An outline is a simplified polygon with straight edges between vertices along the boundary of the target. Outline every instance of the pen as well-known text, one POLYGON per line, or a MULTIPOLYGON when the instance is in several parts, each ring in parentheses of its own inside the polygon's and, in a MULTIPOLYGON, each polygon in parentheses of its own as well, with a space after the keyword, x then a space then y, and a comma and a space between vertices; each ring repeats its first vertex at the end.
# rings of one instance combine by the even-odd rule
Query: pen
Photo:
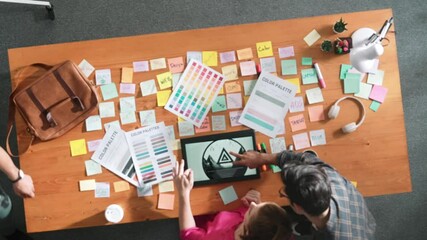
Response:
POLYGON ((326 88, 326 84, 323 77, 319 67, 318 63, 315 62, 314 65, 317 75, 319 83, 321 88, 326 88))
MULTIPOLYGON (((265 143, 261 143, 261 152, 263 153, 267 153, 267 151, 265 143)), ((263 171, 266 171, 267 169, 266 165, 264 164, 262 167, 263 171)), ((270 168, 272 168, 271 164, 270 163, 270 168)))
MULTIPOLYGON (((260 144, 257 144, 257 151, 263 153, 264 153, 262 148, 260 144)), ((264 163, 261 168, 262 168, 263 171, 266 171, 267 169, 266 165, 264 163)))

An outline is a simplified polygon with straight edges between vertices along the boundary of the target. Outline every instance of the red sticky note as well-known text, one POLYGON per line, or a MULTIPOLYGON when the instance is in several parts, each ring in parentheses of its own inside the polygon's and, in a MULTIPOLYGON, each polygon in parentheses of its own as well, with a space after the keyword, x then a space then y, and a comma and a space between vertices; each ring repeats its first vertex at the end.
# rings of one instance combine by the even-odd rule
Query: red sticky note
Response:
POLYGON ((324 120, 325 120, 325 117, 323 105, 317 105, 319 106, 314 106, 308 107, 309 117, 311 122, 319 121, 324 120))
POLYGON ((184 71, 184 66, 185 68, 183 57, 178 57, 174 58, 171 58, 167 60, 169 69, 171 73, 180 73, 184 71))

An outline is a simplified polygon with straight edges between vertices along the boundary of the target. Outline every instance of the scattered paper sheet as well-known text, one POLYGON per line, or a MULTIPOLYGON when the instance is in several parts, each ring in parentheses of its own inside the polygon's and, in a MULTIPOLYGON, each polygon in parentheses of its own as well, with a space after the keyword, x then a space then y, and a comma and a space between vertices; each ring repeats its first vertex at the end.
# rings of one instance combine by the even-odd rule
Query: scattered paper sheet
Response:
POLYGON ((237 81, 233 81, 235 82, 231 82, 225 83, 225 89, 226 93, 232 93, 241 92, 241 87, 239 82, 237 81))
POLYGON ((321 130, 314 130, 309 132, 310 136, 311 144, 313 146, 324 145, 326 144, 326 140, 325 131, 324 129, 319 129, 321 130))
POLYGON ((252 59, 253 57, 252 49, 250 48, 247 48, 238 50, 237 51, 238 60, 245 60, 252 59))
POLYGON ((135 92, 135 89, 136 85, 131 83, 120 83, 120 90, 119 90, 121 94, 133 94, 134 96, 135 92))
POLYGON ((203 60, 202 56, 202 52, 200 51, 188 51, 187 54, 187 63, 189 63, 191 59, 194 59, 195 61, 202 62, 203 60))
POLYGON ((220 196, 224 203, 224 205, 226 205, 238 199, 238 198, 233 186, 229 186, 229 187, 223 189, 219 191, 220 196))
POLYGON ((95 179, 89 179, 87 180, 80 180, 79 183, 79 187, 80 191, 88 191, 95 190, 96 184, 95 179))
POLYGON ((191 136, 195 134, 194 129, 194 127, 192 123, 187 121, 181 121, 183 122, 178 122, 179 134, 181 137, 184 136, 191 136))
POLYGON ((373 87, 370 94, 369 98, 378 102, 383 103, 385 99, 386 95, 388 91, 388 89, 384 87, 377 85, 373 85, 373 87))
POLYGON ((300 81, 299 78, 293 78, 291 79, 284 79, 286 80, 297 86, 297 90, 296 93, 301 93, 300 81))
POLYGON ((307 132, 302 133, 298 134, 292 136, 295 148, 295 150, 299 150, 301 149, 310 147, 310 144, 307 132))
POLYGON ((95 198, 109 198, 110 196, 110 183, 108 182, 98 182, 96 183, 95 194, 95 198))
POLYGON ((86 130, 87 131, 103 130, 102 129, 102 124, 101 117, 98 115, 93 115, 95 116, 90 116, 85 120, 86 130))
POLYGON ((243 125, 239 122, 240 116, 241 118, 242 111, 232 111, 234 112, 229 112, 230 119, 230 123, 231 127, 232 127, 243 125))
POLYGON ((124 125, 132 123, 136 123, 137 119, 136 121, 136 116, 134 111, 130 111, 126 112, 121 112, 120 115, 120 120, 122 125, 124 125))
POLYGON ((228 109, 237 109, 242 108, 242 97, 241 93, 231 93, 226 95, 227 105, 228 109))
POLYGON ((202 54, 203 64, 205 64, 207 66, 217 66, 218 64, 218 53, 215 51, 203 51, 202 54))
POLYGON ((256 75, 257 73, 256 69, 256 65, 254 61, 242 61, 244 62, 240 62, 240 68, 242 77, 243 76, 256 75))
POLYGON ((278 48, 279 56, 280 58, 284 58, 291 57, 295 56, 294 49, 293 45, 288 47, 278 48))
POLYGON ((74 140, 69 142, 71 152, 71 156, 75 156, 84 155, 87 153, 86 147, 86 143, 85 139, 77 139, 79 140, 74 140))
POLYGON ((376 101, 372 101, 371 106, 370 104, 370 109, 374 111, 375 112, 377 112, 381 104, 381 103, 376 101))
POLYGON ((103 139, 97 139, 99 140, 95 140, 89 141, 87 143, 88 151, 90 152, 94 152, 98 147, 101 144, 102 140, 103 139))
POLYGON ((275 137, 281 125, 283 125, 283 120, 288 110, 291 101, 295 95, 297 87, 291 83, 266 72, 262 72, 243 111, 239 122, 270 137, 275 137))
POLYGON ((162 91, 158 91, 157 94, 157 106, 161 107, 166 105, 167 102, 170 97, 170 96, 172 92, 171 90, 164 90, 162 91))
POLYGON ((103 139, 101 144, 92 156, 91 159, 97 162, 101 165, 135 186, 138 187, 139 185, 136 177, 134 165, 132 160, 127 141, 125 136, 125 132, 119 128, 115 126, 111 126, 107 131, 103 139))
POLYGON ((229 52, 224 52, 220 53, 220 60, 221 64, 223 64, 231 62, 235 62, 236 60, 236 56, 235 51, 227 51, 229 52))
POLYGON ((152 110, 148 110, 140 111, 139 114, 141 126, 148 126, 156 123, 156 116, 155 111, 153 108, 152 110))
POLYGON ((160 195, 159 193, 158 204, 157 208, 160 209, 169 210, 173 210, 174 208, 174 199, 175 195, 174 194, 166 193, 161 193, 160 195))
POLYGON ((208 117, 206 117, 199 128, 197 127, 195 127, 195 133, 197 133, 210 132, 211 130, 210 122, 210 118, 208 117))
POLYGON ((260 61, 262 71, 264 71, 268 72, 273 73, 277 72, 276 68, 276 64, 275 59, 274 57, 270 57, 266 58, 261 58, 260 61))
POLYGON ((118 94, 117 89, 115 83, 109 83, 107 84, 101 85, 101 91, 104 101, 105 101, 118 97, 118 94))
POLYGON ((292 113, 299 112, 303 112, 304 110, 304 101, 303 97, 299 96, 295 96, 291 101, 289 107, 289 112, 292 113))
POLYGON ((266 41, 264 42, 260 42, 256 43, 257 52, 258 56, 258 58, 270 57, 273 56, 273 52, 272 43, 271 41, 266 41))
POLYGON ((185 66, 183 57, 174 57, 176 58, 171 58, 167 60, 168 62, 169 69, 171 73, 180 73, 184 71, 185 66))
POLYGON ((256 80, 245 80, 244 82, 243 80, 244 88, 244 94, 245 96, 249 96, 250 95, 252 91, 255 86, 256 82, 256 80))
POLYGON ((281 60, 282 74, 283 75, 296 75, 297 73, 297 66, 296 61, 295 59, 291 59, 289 60, 281 60))
POLYGON ((304 36, 304 41, 306 42, 308 46, 312 46, 316 41, 320 39, 321 36, 320 35, 314 28, 305 38, 304 36))
POLYGON ((125 67, 123 69, 122 67, 121 74, 121 82, 124 83, 132 83, 133 79, 133 68, 129 68, 125 67))
POLYGON ((132 97, 128 97, 120 98, 119 103, 120 101, 120 112, 123 112, 136 111, 136 107, 135 98, 133 95, 132 97))
POLYGON ((150 62, 151 70, 165 69, 167 66, 166 67, 166 62, 165 58, 158 58, 156 59, 151 59, 150 62))
POLYGON ((156 85, 154 79, 152 79, 140 83, 141 93, 142 91, 142 96, 146 96, 151 95, 157 93, 157 90, 156 85))
POLYGON ((128 182, 124 181, 115 181, 117 182, 113 182, 114 190, 116 192, 121 192, 130 190, 130 187, 128 182))
POLYGON ((225 117, 224 115, 213 115, 212 118, 212 130, 215 131, 222 131, 226 130, 226 126, 225 117))
POLYGON ((371 84, 363 83, 365 82, 360 82, 360 84, 359 88, 360 88, 358 93, 354 94, 354 96, 359 97, 365 99, 369 99, 370 94, 372 89, 372 85, 371 84))
POLYGON ((89 176, 100 174, 102 173, 102 169, 100 164, 92 160, 86 160, 85 163, 86 175, 89 176))
POLYGON ((169 192, 173 192, 174 190, 174 182, 172 181, 163 181, 165 182, 160 182, 159 185, 159 193, 169 192))
POLYGON ((378 70, 374 73, 369 73, 368 76, 367 83, 375 85, 382 85, 383 83, 384 75, 384 71, 380 70, 378 70))
POLYGON ((302 82, 304 84, 311 84, 318 83, 317 73, 316 72, 314 68, 309 68, 311 69, 305 69, 301 70, 302 82))
POLYGON ((191 60, 185 70, 178 84, 174 90, 165 107, 165 109, 176 115, 185 119, 198 127, 199 127, 209 111, 218 93, 223 86, 225 81, 225 77, 216 71, 194 60, 191 60))
POLYGON ((153 194, 152 185, 148 184, 145 185, 137 188, 137 196, 140 197, 149 196, 153 196, 153 194))
POLYGON ((162 90, 167 88, 171 88, 172 86, 172 76, 171 72, 164 72, 166 73, 159 74, 156 76, 157 78, 160 89, 162 89, 162 90))
POLYGON ((99 69, 101 70, 96 70, 95 73, 96 85, 99 85, 108 84, 112 82, 111 77, 111 70, 109 69, 99 69))
POLYGON ((325 120, 324 108, 323 105, 319 105, 315 106, 309 106, 308 109, 310 121, 313 122, 325 120))
POLYGON ((306 125, 304 115, 302 114, 297 114, 299 115, 291 116, 290 115, 289 120, 292 132, 295 132, 301 130, 306 129, 306 125))
POLYGON ((231 65, 222 67, 222 72, 225 77, 226 81, 234 80, 238 79, 238 74, 237 65, 235 64, 231 65))
POLYGON ((135 61, 137 62, 133 62, 133 68, 134 72, 145 72, 149 71, 149 65, 148 61, 135 61))
POLYGON ((324 101, 321 89, 318 87, 315 88, 306 90, 307 99, 310 105, 311 104, 322 102, 324 101))
POLYGON ((88 77, 92 74, 95 69, 86 59, 83 59, 78 66, 82 72, 83 72, 86 77, 88 77))

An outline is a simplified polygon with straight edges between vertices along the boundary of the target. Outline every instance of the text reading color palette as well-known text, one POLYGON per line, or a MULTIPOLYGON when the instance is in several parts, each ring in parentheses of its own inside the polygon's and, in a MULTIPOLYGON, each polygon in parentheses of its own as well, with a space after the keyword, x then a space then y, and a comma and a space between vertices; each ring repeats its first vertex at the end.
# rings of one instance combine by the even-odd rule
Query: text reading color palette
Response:
POLYGON ((221 88, 223 87, 226 78, 218 72, 208 67, 193 59, 188 64, 178 84, 175 88, 165 107, 165 109, 182 118, 194 124, 195 126, 200 127, 203 121, 210 109, 221 88))

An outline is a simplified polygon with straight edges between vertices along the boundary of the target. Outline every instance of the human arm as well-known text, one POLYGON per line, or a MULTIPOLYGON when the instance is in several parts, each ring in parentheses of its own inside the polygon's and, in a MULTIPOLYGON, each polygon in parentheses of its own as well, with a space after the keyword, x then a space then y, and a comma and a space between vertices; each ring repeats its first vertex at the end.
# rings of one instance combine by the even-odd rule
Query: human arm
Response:
POLYGON ((249 207, 252 201, 253 202, 257 204, 261 203, 261 196, 260 192, 252 189, 248 191, 245 196, 240 199, 245 207, 249 207))
MULTIPOLYGON (((19 175, 19 170, 15 165, 12 160, 9 156, 4 150, 4 149, 0 147, 0 171, 4 172, 8 178, 12 181, 18 179, 19 175)), ((19 196, 24 198, 31 197, 31 198, 35 196, 35 191, 33 183, 31 176, 27 175, 26 174, 23 178, 13 184, 13 187, 15 194, 19 196)))
POLYGON ((246 166, 250 168, 256 168, 261 166, 265 164, 272 164, 277 165, 277 160, 278 154, 261 153, 256 151, 248 151, 241 154, 233 152, 229 153, 238 159, 240 159, 233 162, 234 167, 235 166, 246 166))
POLYGON ((173 172, 173 176, 175 185, 178 191, 179 203, 179 222, 180 230, 185 230, 196 226, 194 218, 192 213, 190 201, 190 193, 194 183, 193 172, 190 168, 184 171, 184 166, 185 162, 181 159, 181 163, 177 162, 173 172))

